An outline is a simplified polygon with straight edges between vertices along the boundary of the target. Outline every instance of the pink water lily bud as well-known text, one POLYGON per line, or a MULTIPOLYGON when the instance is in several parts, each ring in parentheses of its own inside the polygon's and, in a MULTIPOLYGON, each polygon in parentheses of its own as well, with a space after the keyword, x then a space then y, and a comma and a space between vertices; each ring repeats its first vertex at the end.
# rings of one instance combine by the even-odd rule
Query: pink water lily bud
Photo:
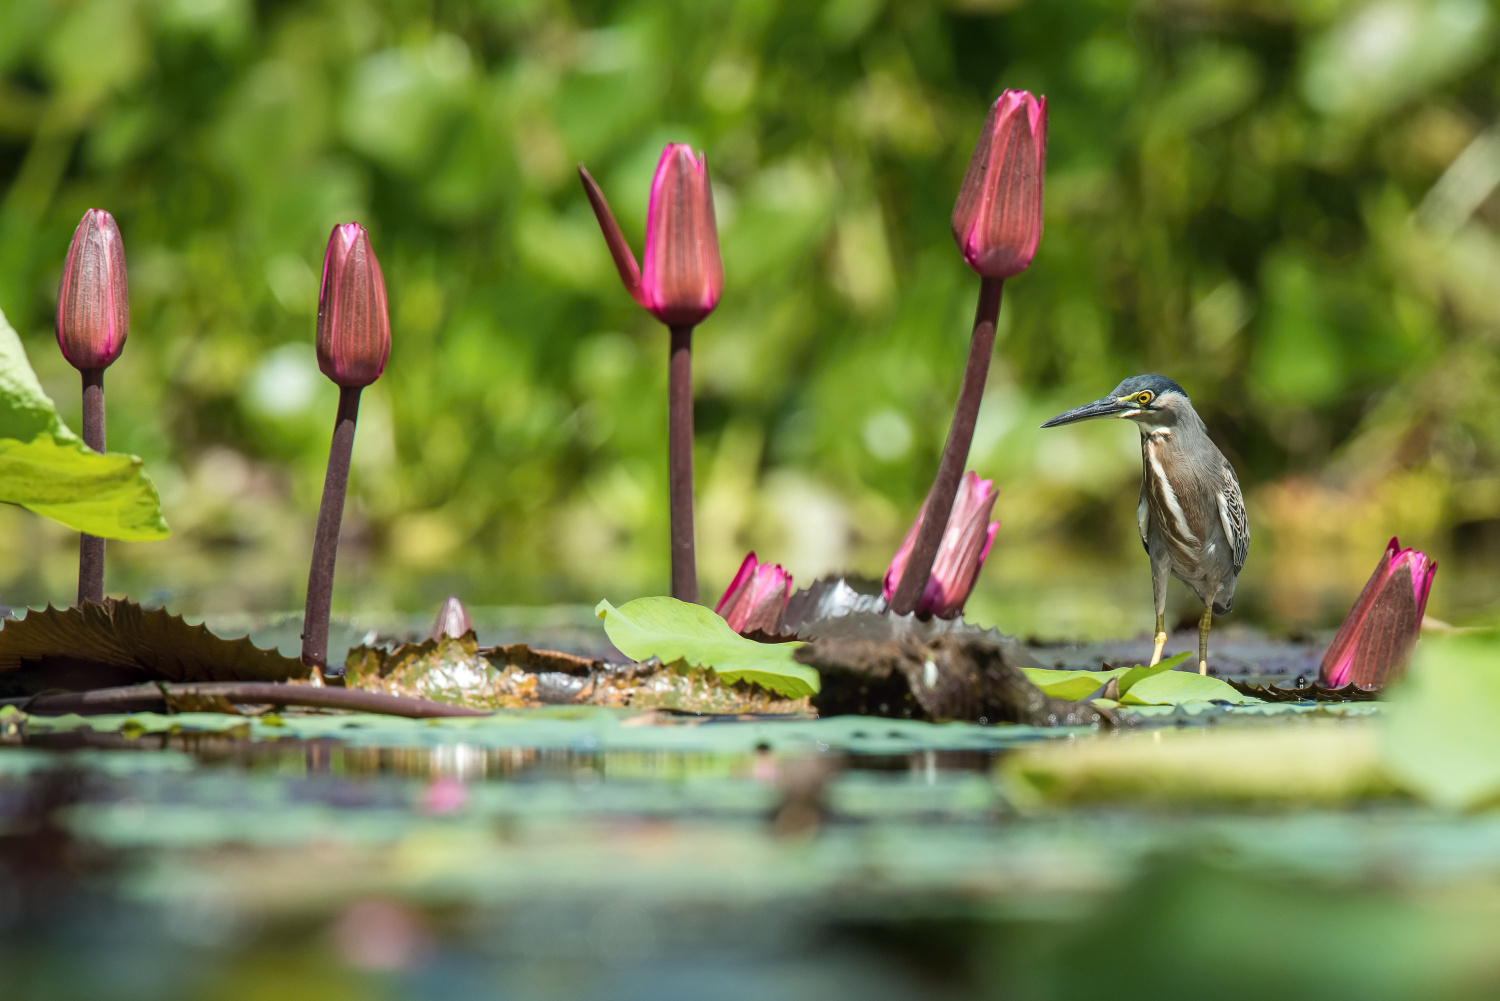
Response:
POLYGON ((1005 279, 1026 270, 1034 257, 1042 232, 1043 177, 1045 169, 1047 116, 1046 101, 1025 91, 1005 90, 991 107, 965 176, 952 217, 953 234, 969 266, 981 276, 1005 279))
POLYGON ((747 633, 759 630, 771 635, 777 635, 792 591, 792 576, 777 564, 759 562, 752 550, 746 557, 715 610, 736 632, 747 633))
POLYGON ((325 254, 316 331, 316 349, 320 369, 331 380, 342 387, 357 388, 369 385, 381 376, 390 352, 390 328, 384 279, 365 228, 354 222, 334 226, 325 254))
POLYGON ((1343 622, 1320 665, 1320 683, 1329 688, 1341 688, 1352 683, 1365 690, 1377 690, 1404 675, 1419 634, 1437 563, 1416 549, 1401 549, 1397 538, 1391 539, 1376 569, 1343 622))
POLYGON ((435 641, 445 637, 459 639, 474 629, 464 604, 455 596, 449 596, 441 607, 433 626, 430 637, 435 641))
POLYGON ((66 259, 60 283, 56 329, 59 346, 66 360, 76 368, 86 371, 106 368, 120 356, 128 333, 129 317, 127 270, 122 239, 114 218, 105 210, 89 209, 76 228, 66 259))
MULTIPOLYGON (((989 520, 997 495, 991 480, 980 480, 976 472, 968 471, 962 477, 923 596, 915 611, 941 618, 952 618, 960 615, 991 547, 1000 522, 989 520)), ((899 584, 925 515, 926 501, 893 559, 884 578, 882 594, 887 602, 891 601, 899 584)))
POLYGON ((715 309, 723 289, 723 267, 719 249, 712 193, 705 158, 685 144, 669 144, 663 151, 652 182, 642 263, 638 265, 599 187, 581 164, 579 168, 580 177, 625 288, 640 304, 668 326, 692 326, 702 321, 715 309))

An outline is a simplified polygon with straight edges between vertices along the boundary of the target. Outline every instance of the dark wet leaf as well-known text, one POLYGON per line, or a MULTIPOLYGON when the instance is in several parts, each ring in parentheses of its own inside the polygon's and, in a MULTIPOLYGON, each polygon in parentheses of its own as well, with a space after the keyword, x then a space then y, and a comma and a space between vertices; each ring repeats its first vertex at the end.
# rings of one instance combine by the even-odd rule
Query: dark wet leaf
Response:
POLYGON ((1226 682, 1238 692, 1269 702, 1278 703, 1310 701, 1319 702, 1375 701, 1379 692, 1366 690, 1353 683, 1338 689, 1330 689, 1317 684, 1288 688, 1275 685, 1251 684, 1230 679, 1226 682))
POLYGON ((878 585, 855 587, 845 578, 822 578, 791 596, 782 619, 781 632, 794 635, 811 623, 834 618, 857 612, 878 614, 886 612, 886 603, 878 590, 878 585))
POLYGON ((246 638, 225 639, 164 610, 146 610, 134 602, 106 598, 103 603, 63 609, 30 610, 24 618, 0 623, 0 689, 11 694, 27 694, 50 689, 77 690, 158 680, 173 682, 229 681, 282 681, 307 678, 310 670, 299 661, 257 647, 246 638))

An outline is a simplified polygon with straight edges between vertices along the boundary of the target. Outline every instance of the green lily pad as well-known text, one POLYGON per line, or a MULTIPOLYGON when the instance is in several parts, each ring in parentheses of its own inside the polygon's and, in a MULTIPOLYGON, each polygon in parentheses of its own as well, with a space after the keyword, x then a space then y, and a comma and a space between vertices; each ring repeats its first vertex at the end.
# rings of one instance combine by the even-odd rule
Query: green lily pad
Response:
POLYGON ((15 504, 82 532, 104 538, 138 541, 156 540, 169 536, 156 487, 143 471, 141 458, 123 453, 94 453, 65 425, 31 369, 19 337, 0 312, 0 502, 15 504))
POLYGON ((1191 654, 1183 653, 1164 660, 1156 665, 1114 669, 1107 671, 1065 671, 1042 669, 1023 669, 1028 679, 1050 697, 1076 700, 1085 699, 1111 678, 1119 679, 1120 705, 1175 705, 1190 701, 1209 701, 1222 700, 1235 705, 1257 704, 1261 700, 1242 694, 1220 679, 1172 670, 1191 654))
POLYGON ((1234 705, 1253 705, 1263 701, 1237 691, 1223 680, 1194 673, 1173 670, 1160 673, 1140 680, 1127 692, 1122 694, 1121 702, 1125 705, 1176 705, 1196 701, 1206 702, 1221 701, 1234 705))
POLYGON ((693 666, 710 667, 726 682, 751 682, 790 698, 807 697, 821 690, 817 670, 795 662, 792 655, 801 643, 765 644, 738 636, 723 619, 708 608, 667 597, 647 597, 633 600, 618 608, 602 600, 596 608, 611 642, 625 655, 639 661, 655 657, 666 663, 682 660, 693 666))

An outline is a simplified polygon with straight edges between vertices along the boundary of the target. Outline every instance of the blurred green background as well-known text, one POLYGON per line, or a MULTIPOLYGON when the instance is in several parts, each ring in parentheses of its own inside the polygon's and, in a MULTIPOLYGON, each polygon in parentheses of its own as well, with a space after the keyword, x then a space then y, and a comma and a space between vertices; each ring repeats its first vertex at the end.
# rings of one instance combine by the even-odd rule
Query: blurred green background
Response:
MULTIPOLYGON (((708 153, 727 275, 722 304, 696 336, 698 540, 704 599, 714 601, 747 547, 788 566, 802 582, 840 568, 878 577, 927 488, 952 412, 977 286, 950 239, 948 215, 987 105, 1004 86, 1046 93, 1051 110, 1045 234, 1033 269, 1007 284, 996 352, 970 465, 998 482, 1001 531, 970 608, 971 618, 1042 636, 1137 633, 1150 625, 1148 577, 1133 525, 1140 455, 1134 429, 1113 422, 1039 433, 1037 423, 1142 371, 1164 372, 1184 384, 1245 483, 1254 536, 1235 618, 1291 630, 1335 624, 1394 533, 1441 560, 1430 614, 1459 622, 1487 616, 1500 604, 1500 294, 1500 132, 1492 126, 1500 85, 1495 8, 1483 0, 749 0, 745 2, 6 0, 0 6, 0 296, 48 389, 76 427, 79 384, 51 340, 57 280, 71 232, 85 207, 109 208, 124 232, 132 283, 132 334, 108 381, 111 446, 145 456, 176 534, 168 543, 111 546, 108 588, 194 612, 299 608, 336 397, 311 351, 319 267, 330 225, 355 218, 369 227, 389 285, 394 344, 387 374, 364 395, 335 605, 346 610, 424 610, 452 592, 477 605, 618 599, 666 591, 665 331, 621 290, 573 170, 586 161, 639 248, 651 169, 665 141, 689 141, 708 153)), ((0 598, 11 605, 72 601, 75 538, 21 510, 0 511, 0 598)), ((1197 614, 1183 589, 1173 607, 1197 614)))

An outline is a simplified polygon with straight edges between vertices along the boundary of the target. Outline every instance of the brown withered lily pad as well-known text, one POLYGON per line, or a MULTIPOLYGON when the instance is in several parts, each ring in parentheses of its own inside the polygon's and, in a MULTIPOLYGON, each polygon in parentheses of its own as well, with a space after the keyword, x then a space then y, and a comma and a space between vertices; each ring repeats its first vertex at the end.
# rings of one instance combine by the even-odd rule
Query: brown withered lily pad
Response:
POLYGON ((255 646, 247 638, 223 639, 201 625, 192 625, 163 609, 147 610, 133 602, 106 598, 103 602, 62 609, 51 607, 29 611, 25 618, 0 622, 0 695, 27 695, 46 690, 81 690, 146 682, 283 681, 308 678, 310 670, 298 660, 255 646))
POLYGON ((459 638, 444 636, 391 649, 363 646, 351 650, 346 661, 347 684, 354 688, 483 709, 522 708, 553 704, 586 704, 705 713, 777 713, 806 712, 807 699, 788 700, 750 683, 725 684, 710 670, 656 662, 614 664, 554 651, 533 649, 521 643, 481 649, 472 631, 459 638))

